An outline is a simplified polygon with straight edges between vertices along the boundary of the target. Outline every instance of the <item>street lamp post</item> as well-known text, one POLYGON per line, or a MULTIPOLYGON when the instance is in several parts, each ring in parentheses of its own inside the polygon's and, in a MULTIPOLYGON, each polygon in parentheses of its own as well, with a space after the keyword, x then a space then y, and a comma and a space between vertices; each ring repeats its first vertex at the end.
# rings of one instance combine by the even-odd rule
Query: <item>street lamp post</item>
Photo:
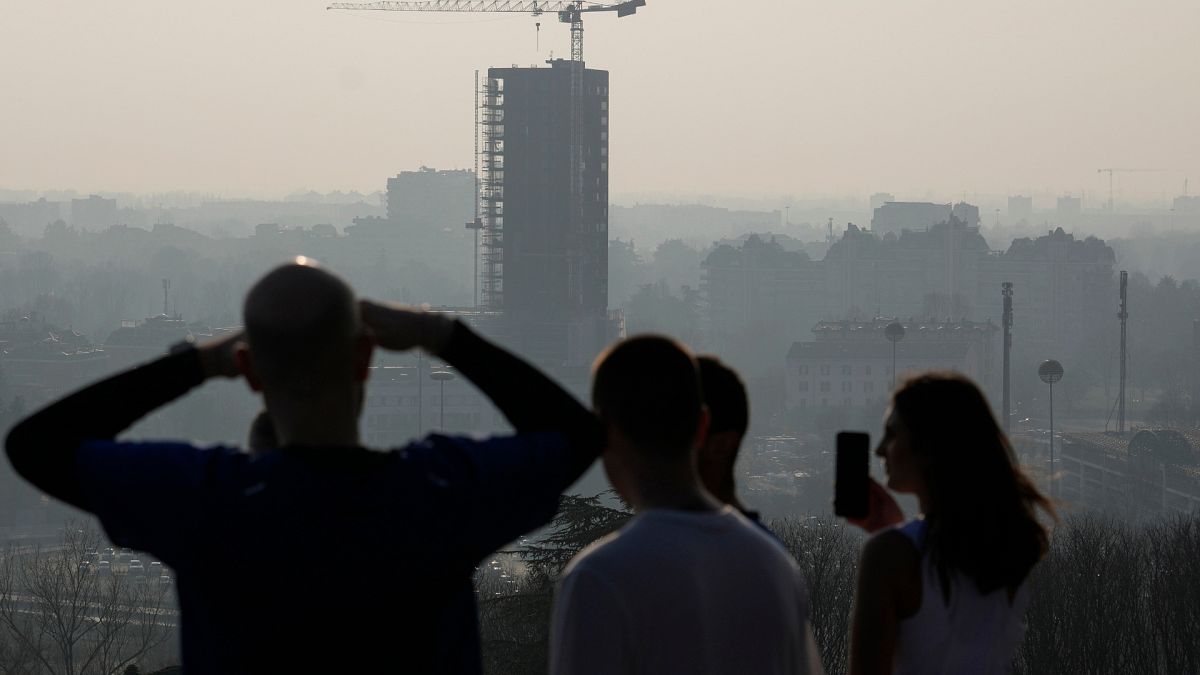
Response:
POLYGON ((1054 496, 1054 429, 1053 406, 1053 385, 1062 379, 1064 372, 1063 366, 1058 361, 1051 359, 1042 362, 1039 367, 1038 372, 1040 379, 1049 385, 1050 438, 1049 455, 1050 492, 1052 499, 1054 496))
POLYGON ((897 361, 897 344, 905 337, 906 331, 903 325, 899 321, 894 321, 885 326, 885 336, 893 345, 893 352, 892 375, 893 376, 892 389, 895 390, 897 371, 896 365, 897 361))
POLYGON ((455 375, 451 372, 443 369, 431 372, 430 377, 434 380, 439 382, 440 391, 439 394, 439 401, 440 411, 439 426, 442 431, 445 431, 444 414, 444 386, 446 381, 455 379, 455 375))
POLYGON ((421 436, 423 429, 423 398, 422 375, 422 354, 420 350, 416 350, 417 364, 416 378, 418 386, 418 422, 417 437, 421 436))

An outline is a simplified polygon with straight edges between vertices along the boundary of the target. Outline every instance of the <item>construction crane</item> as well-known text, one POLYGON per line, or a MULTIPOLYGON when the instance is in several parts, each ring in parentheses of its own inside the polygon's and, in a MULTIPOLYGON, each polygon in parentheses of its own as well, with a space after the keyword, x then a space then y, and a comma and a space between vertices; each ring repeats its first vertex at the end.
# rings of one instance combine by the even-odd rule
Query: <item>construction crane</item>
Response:
POLYGON ((537 16, 550 12, 557 14, 560 22, 571 25, 571 61, 583 63, 583 14, 597 12, 616 12, 618 18, 634 14, 639 7, 645 6, 647 0, 629 0, 613 4, 598 4, 577 0, 546 1, 542 0, 425 0, 421 1, 388 1, 364 3, 332 3, 327 9, 400 11, 419 12, 521 13, 537 16))
POLYGON ((1097 170, 1097 173, 1108 173, 1109 179, 1109 192, 1108 209, 1110 213, 1115 213, 1114 190, 1114 173, 1156 172, 1163 171, 1163 169, 1141 169, 1119 168, 1103 168, 1097 170))

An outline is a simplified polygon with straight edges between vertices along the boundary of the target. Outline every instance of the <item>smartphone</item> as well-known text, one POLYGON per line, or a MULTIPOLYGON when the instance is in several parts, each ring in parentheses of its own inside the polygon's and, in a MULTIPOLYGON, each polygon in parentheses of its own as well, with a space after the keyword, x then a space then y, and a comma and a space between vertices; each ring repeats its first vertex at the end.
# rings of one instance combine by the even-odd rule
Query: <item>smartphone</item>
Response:
POLYGON ((839 516, 853 518, 863 518, 868 515, 869 473, 869 435, 861 432, 839 432, 836 438, 836 460, 834 494, 834 513, 839 516))

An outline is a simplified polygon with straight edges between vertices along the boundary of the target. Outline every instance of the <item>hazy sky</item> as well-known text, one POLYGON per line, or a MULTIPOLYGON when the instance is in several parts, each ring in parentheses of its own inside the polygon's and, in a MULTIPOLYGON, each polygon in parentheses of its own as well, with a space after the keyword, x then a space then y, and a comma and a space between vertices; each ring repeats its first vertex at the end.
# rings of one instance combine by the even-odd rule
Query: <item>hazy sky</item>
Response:
MULTIPOLYGON (((611 70, 611 177, 613 193, 858 195, 887 190, 902 198, 953 198, 964 193, 1108 191, 1100 166, 1167 169, 1119 177, 1123 196, 1176 195, 1189 174, 1200 193, 1200 3, 1195 0, 836 0, 650 0, 635 17, 588 16, 586 50, 588 65, 611 70)), ((200 2, 62 0, 58 2, 7 2, 0 23, 0 187, 151 192, 177 189, 277 196, 300 188, 382 190, 387 176, 422 164, 442 168, 472 166, 472 79, 475 68, 536 63, 568 52, 569 30, 550 15, 541 16, 541 51, 535 49, 535 19, 521 15, 461 15, 326 11, 322 0, 212 0, 200 2)))

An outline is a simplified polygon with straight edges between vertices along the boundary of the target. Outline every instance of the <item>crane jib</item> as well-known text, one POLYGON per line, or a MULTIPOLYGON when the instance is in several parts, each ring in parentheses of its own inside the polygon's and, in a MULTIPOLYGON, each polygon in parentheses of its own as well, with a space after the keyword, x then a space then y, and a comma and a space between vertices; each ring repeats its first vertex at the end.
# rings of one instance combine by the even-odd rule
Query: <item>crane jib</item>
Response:
POLYGON ((627 16, 636 12, 637 8, 646 5, 646 0, 634 0, 613 4, 589 4, 579 0, 558 0, 554 1, 534 0, 443 0, 389 1, 357 3, 342 2, 329 4, 328 9, 437 12, 492 12, 525 13, 537 15, 544 13, 557 13, 564 15, 584 12, 615 11, 619 17, 627 16))
POLYGON ((403 1, 386 0, 381 2, 353 3, 340 2, 329 5, 327 9, 398 11, 419 12, 527 13, 538 16, 544 13, 556 13, 561 23, 571 23, 572 41, 572 61, 583 62, 582 45, 583 26, 582 14, 597 12, 615 12, 619 18, 635 14, 638 8, 646 5, 647 0, 629 0, 613 4, 590 4, 582 0, 560 0, 547 2, 542 0, 437 0, 403 1))
POLYGON ((362 3, 334 3, 328 7, 331 9, 443 12, 501 12, 539 14, 546 12, 556 13, 571 10, 582 4, 574 0, 549 2, 534 0, 426 0, 422 1, 389 1, 362 3))

